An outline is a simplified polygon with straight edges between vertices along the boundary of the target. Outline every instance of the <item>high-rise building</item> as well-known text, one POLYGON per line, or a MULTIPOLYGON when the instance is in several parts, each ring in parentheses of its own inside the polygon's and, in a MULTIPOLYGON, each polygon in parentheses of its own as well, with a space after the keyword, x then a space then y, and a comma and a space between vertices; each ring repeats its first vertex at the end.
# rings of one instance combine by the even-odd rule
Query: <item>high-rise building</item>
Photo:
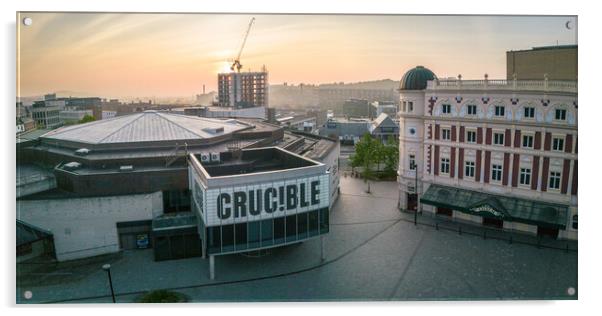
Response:
POLYGON ((432 71, 420 66, 410 70, 403 76, 400 86, 400 155, 398 177, 400 191, 399 204, 401 209, 422 211, 458 221, 471 222, 506 230, 527 232, 534 235, 565 239, 577 239, 577 81, 531 80, 489 80, 486 75, 484 80, 438 79, 432 71))
POLYGON ((239 73, 235 72, 218 74, 218 105, 224 107, 244 108, 253 107, 269 107, 268 96, 268 72, 264 69, 260 72, 251 72, 239 73))

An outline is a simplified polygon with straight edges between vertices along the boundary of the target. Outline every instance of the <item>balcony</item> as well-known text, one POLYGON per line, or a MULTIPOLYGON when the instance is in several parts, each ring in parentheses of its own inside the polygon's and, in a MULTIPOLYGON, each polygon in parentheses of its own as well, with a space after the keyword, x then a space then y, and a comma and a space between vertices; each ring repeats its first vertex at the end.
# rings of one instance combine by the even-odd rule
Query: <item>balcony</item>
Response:
POLYGON ((443 79, 441 80, 432 80, 427 82, 427 90, 484 90, 525 91, 552 92, 577 93, 578 81, 558 80, 487 80, 472 80, 450 79, 443 79))

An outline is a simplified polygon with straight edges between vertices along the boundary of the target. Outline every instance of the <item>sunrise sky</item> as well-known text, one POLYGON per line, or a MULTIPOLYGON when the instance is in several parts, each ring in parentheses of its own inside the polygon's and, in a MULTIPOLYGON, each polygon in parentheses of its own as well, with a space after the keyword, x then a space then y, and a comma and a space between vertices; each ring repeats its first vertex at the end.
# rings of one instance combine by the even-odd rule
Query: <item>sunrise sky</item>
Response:
POLYGON ((461 73, 465 79, 482 78, 485 72, 492 78, 505 78, 505 52, 537 46, 576 44, 576 17, 445 16, 285 15, 143 14, 83 13, 22 13, 20 20, 26 16, 34 19, 31 26, 18 25, 18 96, 32 96, 57 91, 72 91, 102 97, 123 97, 150 96, 165 97, 190 96, 201 91, 204 83, 208 91, 216 89, 217 74, 229 65, 228 60, 235 58, 251 16, 256 18, 241 59, 244 69, 259 70, 264 63, 270 72, 270 83, 308 83, 351 82, 390 78, 398 81, 405 71, 417 65, 428 67, 440 77, 456 76, 461 73))

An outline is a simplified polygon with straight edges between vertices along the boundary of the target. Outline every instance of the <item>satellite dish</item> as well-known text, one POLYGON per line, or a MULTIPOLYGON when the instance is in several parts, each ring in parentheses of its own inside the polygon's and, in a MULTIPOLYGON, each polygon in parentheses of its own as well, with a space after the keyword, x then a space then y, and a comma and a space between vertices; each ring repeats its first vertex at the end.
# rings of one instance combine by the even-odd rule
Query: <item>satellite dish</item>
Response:
POLYGON ((565 24, 565 27, 570 30, 571 28, 571 21, 567 21, 565 24))

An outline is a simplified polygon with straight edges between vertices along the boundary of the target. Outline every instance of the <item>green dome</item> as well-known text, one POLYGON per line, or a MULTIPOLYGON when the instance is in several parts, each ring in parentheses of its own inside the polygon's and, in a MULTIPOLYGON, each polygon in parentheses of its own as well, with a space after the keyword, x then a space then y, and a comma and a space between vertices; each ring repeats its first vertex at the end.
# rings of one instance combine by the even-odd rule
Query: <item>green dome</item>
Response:
POLYGON ((400 90, 424 90, 427 85, 427 81, 432 80, 436 78, 435 74, 430 70, 422 66, 417 66, 410 70, 405 73, 401 80, 400 86, 400 90))

